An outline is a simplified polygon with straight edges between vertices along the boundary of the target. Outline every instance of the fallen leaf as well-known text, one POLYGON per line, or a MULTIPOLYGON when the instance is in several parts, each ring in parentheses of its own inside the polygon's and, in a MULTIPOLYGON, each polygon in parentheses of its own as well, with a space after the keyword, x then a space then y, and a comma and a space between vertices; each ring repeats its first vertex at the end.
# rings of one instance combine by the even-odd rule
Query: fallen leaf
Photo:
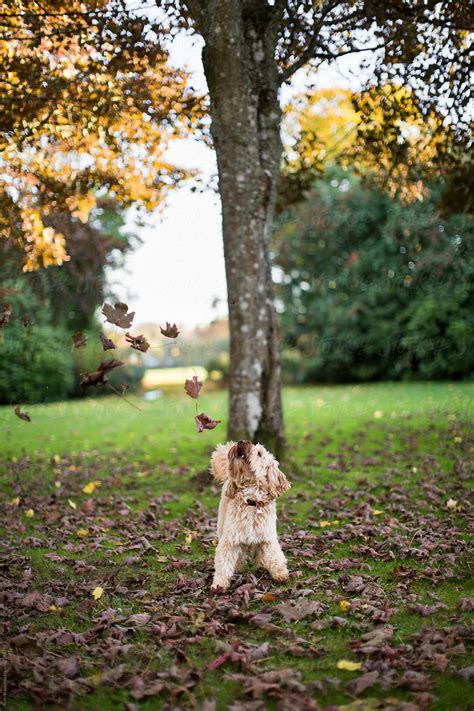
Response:
POLYGON ((73 347, 77 348, 84 347, 87 343, 87 336, 84 335, 79 331, 75 333, 72 336, 73 347))
POLYGON ((263 594, 261 599, 263 603, 277 602, 279 598, 278 597, 278 596, 273 593, 269 591, 268 591, 263 594))
POLYGON ((25 516, 28 518, 30 518, 34 517, 34 510, 31 508, 25 512, 25 516))
POLYGON ((123 329, 128 329, 131 327, 135 314, 135 312, 128 313, 128 307, 126 303, 118 302, 113 306, 105 302, 101 312, 106 318, 107 321, 123 329))
POLYGON ((74 510, 78 509, 77 508, 77 504, 73 501, 70 499, 68 499, 68 503, 70 507, 74 510))
POLYGON ((141 334, 137 336, 132 336, 127 332, 124 339, 130 344, 133 349, 143 352, 145 352, 149 349, 150 345, 147 340, 145 336, 141 334))
POLYGON ((339 608, 340 608, 342 612, 347 612, 350 608, 350 602, 349 602, 345 600, 340 600, 339 603, 339 608))
POLYGON ((347 660, 339 660, 337 663, 337 668, 341 670, 354 671, 361 669, 363 663, 359 662, 355 662, 347 660))
POLYGON ((103 350, 105 351, 113 349, 116 349, 116 345, 111 339, 106 336, 101 332, 99 336, 103 346, 103 350))
POLYGON ((92 595, 94 599, 95 600, 99 600, 102 596, 104 591, 102 587, 98 586, 92 591, 92 595))
POLYGON ((222 422, 219 420, 214 420, 204 413, 200 413, 194 417, 197 426, 198 432, 202 432, 205 429, 211 430, 215 428, 215 427, 222 422))
POLYGON ((21 405, 17 405, 14 410, 16 416, 24 421, 31 422, 31 418, 28 413, 24 412, 21 411, 20 406, 21 405))
POLYGON ((192 377, 192 380, 186 379, 184 387, 186 394, 190 396, 191 398, 196 399, 199 397, 199 392, 202 387, 202 382, 198 380, 198 378, 196 375, 192 377))
POLYGON ((356 696, 360 695, 368 688, 374 684, 378 680, 379 676, 379 671, 371 671, 373 672, 368 672, 348 682, 347 687, 348 691, 356 696))
POLYGON ((16 497, 15 497, 9 501, 9 504, 13 506, 19 506, 21 498, 18 496, 16 497))
POLYGON ((92 481, 88 483, 83 487, 82 491, 86 494, 92 494, 95 490, 97 488, 101 486, 101 481, 95 480, 97 481, 92 481))
POLYGON ((324 604, 318 601, 311 601, 305 598, 302 598, 293 603, 289 601, 281 604, 275 607, 275 610, 284 618, 286 622, 303 619, 303 618, 313 614, 320 615, 325 611, 326 607, 324 604))
POLYGON ((89 532, 87 528, 81 528, 76 531, 76 535, 81 538, 84 538, 88 536, 89 534, 89 532))
POLYGON ((163 336, 170 338, 177 338, 180 332, 177 327, 176 323, 171 324, 168 322, 166 322, 166 326, 164 329, 160 326, 160 331, 163 336))

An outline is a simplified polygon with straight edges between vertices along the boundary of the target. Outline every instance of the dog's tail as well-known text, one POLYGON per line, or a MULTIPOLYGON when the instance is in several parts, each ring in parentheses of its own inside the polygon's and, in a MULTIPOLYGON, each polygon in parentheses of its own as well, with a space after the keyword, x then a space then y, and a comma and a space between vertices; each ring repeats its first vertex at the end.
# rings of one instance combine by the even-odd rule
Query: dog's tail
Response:
POLYGON ((226 444, 218 444, 211 457, 210 474, 217 480, 222 483, 228 479, 228 455, 229 449, 233 446, 234 442, 229 442, 226 444))

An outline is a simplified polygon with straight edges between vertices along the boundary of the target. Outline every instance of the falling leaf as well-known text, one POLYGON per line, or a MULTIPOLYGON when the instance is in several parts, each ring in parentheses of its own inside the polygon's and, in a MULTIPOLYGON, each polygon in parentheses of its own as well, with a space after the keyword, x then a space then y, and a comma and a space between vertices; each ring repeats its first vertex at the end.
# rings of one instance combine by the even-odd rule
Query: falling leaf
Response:
POLYGON ((74 510, 78 509, 77 508, 77 504, 73 501, 70 499, 68 499, 68 503, 70 507, 74 510))
POLYGON ((164 329, 160 326, 160 331, 163 336, 170 338, 177 338, 180 332, 177 327, 176 323, 171 324, 168 322, 166 322, 166 326, 164 329))
POLYGON ((87 537, 89 534, 89 532, 87 528, 81 528, 77 530, 76 533, 78 537, 83 538, 87 537))
POLYGON ((15 413, 17 417, 24 421, 31 422, 31 418, 28 413, 24 412, 21 411, 20 406, 21 405, 17 405, 14 410, 15 413))
POLYGON ((194 399, 198 399, 199 395, 199 392, 202 387, 202 382, 198 380, 198 378, 195 374, 192 378, 192 380, 186 379, 184 387, 185 391, 187 395, 194 399))
POLYGON ((34 517, 34 510, 31 508, 25 512, 25 516, 28 518, 30 518, 34 517))
POLYGON ((350 608, 350 602, 349 602, 346 600, 340 600, 339 603, 339 607, 342 612, 347 612, 350 608))
POLYGON ((137 336, 132 336, 127 332, 124 339, 130 344, 133 349, 143 352, 145 352, 149 349, 150 345, 147 340, 145 336, 141 334, 137 336))
POLYGON ((100 339, 102 343, 104 352, 105 351, 113 349, 116 349, 116 345, 111 339, 106 336, 101 332, 100 335, 100 339))
POLYGON ((12 304, 6 304, 3 309, 3 312, 1 317, 0 318, 0 328, 1 328, 8 324, 9 321, 11 316, 12 310, 12 304))
POLYGON ((81 373, 82 378, 80 386, 83 390, 87 387, 107 383, 106 373, 110 372, 111 370, 124 364, 122 361, 111 359, 110 360, 101 362, 96 371, 81 373))
POLYGON ((86 494, 92 494, 95 490, 97 488, 101 486, 101 481, 92 481, 88 483, 83 487, 82 491, 86 494))
POLYGON ((362 666, 362 662, 355 662, 347 660, 339 660, 337 663, 337 668, 341 670, 351 671, 355 671, 360 670, 362 666))
POLYGON ((94 599, 95 600, 99 600, 103 594, 104 591, 102 587, 98 586, 92 591, 92 595, 94 599))
POLYGON ((87 343, 87 336, 84 335, 79 331, 75 333, 72 336, 73 347, 76 348, 84 347, 87 343))
POLYGON ((107 321, 123 329, 128 329, 131 327, 135 314, 135 312, 128 313, 128 306, 124 303, 118 302, 113 306, 105 303, 102 310, 102 314, 105 316, 107 321))
POLYGON ((207 415, 203 412, 195 416, 195 420, 197 427, 199 433, 206 429, 211 430, 213 429, 222 422, 219 420, 214 420, 207 415))
POLYGON ((376 410, 373 414, 373 415, 375 419, 379 419, 383 417, 383 412, 379 410, 376 410))

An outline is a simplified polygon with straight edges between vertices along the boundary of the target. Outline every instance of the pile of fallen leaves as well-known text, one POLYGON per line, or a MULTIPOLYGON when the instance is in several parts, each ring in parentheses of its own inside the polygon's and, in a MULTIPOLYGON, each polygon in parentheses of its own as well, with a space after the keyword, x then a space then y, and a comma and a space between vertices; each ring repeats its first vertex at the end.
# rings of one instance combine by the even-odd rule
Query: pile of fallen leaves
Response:
MULTIPOLYGON (((127 330, 131 328, 136 312, 130 312, 127 304, 118 302, 113 305, 107 303, 103 304, 102 313, 108 323, 126 331, 125 340, 134 350, 146 353, 151 346, 143 334, 131 335, 127 330)), ((95 370, 82 372, 80 386, 82 390, 92 387, 107 385, 114 393, 121 396, 126 402, 125 393, 129 386, 125 383, 121 384, 122 393, 118 392, 108 381, 107 374, 125 363, 120 360, 113 358, 100 362, 95 370)), ((195 421, 198 432, 214 429, 221 421, 212 418, 203 412, 197 413, 197 404, 202 383, 198 380, 197 376, 193 376, 192 380, 186 380, 184 388, 187 394, 196 400, 196 410, 195 421)), ((164 328, 160 326, 160 332, 165 338, 177 339, 180 332, 176 324, 167 322, 164 328)), ((72 346, 77 349, 85 347, 88 341, 87 336, 78 331, 72 335, 72 346)), ((4 328, 9 323, 12 312, 12 304, 5 304, 0 321, 0 330, 4 328)), ((101 332, 99 336, 104 352, 118 348, 113 340, 101 332)), ((15 415, 24 421, 31 422, 31 417, 17 405, 14 410, 15 415)), ((26 328, 30 325, 30 320, 27 315, 22 318, 26 328)))
MULTIPOLYGON (((454 449, 450 431, 440 432, 436 452, 417 457, 417 467, 412 467, 413 438, 407 437, 399 451, 368 448, 362 432, 341 448, 335 478, 343 471, 375 470, 372 481, 354 476, 352 487, 334 483, 308 485, 328 464, 305 464, 304 474, 289 472, 295 487, 279 504, 282 544, 289 559, 291 578, 286 586, 275 585, 264 572, 251 566, 235 577, 229 593, 210 596, 218 488, 209 481, 212 497, 196 491, 190 506, 189 489, 195 486, 190 463, 173 469, 165 459, 151 466, 146 458, 113 456, 101 452, 49 459, 25 457, 3 463, 5 496, 0 513, 4 522, 1 595, 8 700, 20 707, 96 708, 108 697, 115 708, 138 709, 140 701, 150 699, 162 708, 199 708, 209 711, 223 708, 221 698, 230 699, 233 711, 258 711, 270 708, 318 711, 416 711, 469 709, 469 682, 474 675, 469 649, 472 643, 474 599, 463 592, 471 576, 472 558, 468 532, 474 521, 469 494, 470 436, 454 449)), ((308 449, 308 462, 319 444, 315 438, 308 449)), ((198 380, 188 384, 194 395, 200 393, 198 380)), ((417 435, 430 442, 432 430, 417 435)))

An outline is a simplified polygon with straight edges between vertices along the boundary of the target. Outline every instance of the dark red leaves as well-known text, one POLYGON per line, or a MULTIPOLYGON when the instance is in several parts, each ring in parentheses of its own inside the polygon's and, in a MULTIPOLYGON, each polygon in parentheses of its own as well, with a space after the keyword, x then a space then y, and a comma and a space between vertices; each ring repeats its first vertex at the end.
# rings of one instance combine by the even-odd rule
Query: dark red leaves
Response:
POLYGON ((125 340, 129 343, 133 349, 143 352, 145 352, 149 349, 150 345, 144 335, 132 336, 128 333, 125 336, 125 340))
POLYGON ((215 420, 211 418, 203 412, 195 416, 195 421, 197 426, 198 432, 202 432, 204 429, 211 430, 213 429, 222 422, 219 420, 215 420))
POLYGON ((24 412, 22 412, 19 405, 17 405, 14 410, 15 413, 17 417, 25 421, 30 422, 31 422, 31 419, 28 413, 24 412))
POLYGON ((116 349, 116 344, 109 338, 102 333, 100 333, 100 339, 102 343, 104 352, 105 351, 113 349, 116 349))
POLYGON ((0 318, 0 328, 1 328, 8 324, 12 311, 12 304, 6 304, 4 307, 2 316, 0 318))
POLYGON ((202 382, 198 380, 198 376, 193 376, 191 380, 187 379, 185 382, 184 388, 187 395, 194 399, 198 399, 200 390, 202 387, 202 382))
POLYGON ((166 326, 164 329, 160 327, 161 334, 166 337, 171 338, 177 338, 180 332, 177 327, 176 323, 171 324, 168 322, 166 322, 166 326))
POLYGON ((73 347, 76 348, 84 347, 87 343, 87 336, 84 335, 79 331, 75 333, 72 336, 73 347))
POLYGON ((82 379, 80 386, 83 389, 90 386, 95 386, 101 384, 105 384, 107 381, 106 374, 112 370, 124 364, 122 361, 112 359, 101 362, 96 371, 81 373, 82 379))
POLYGON ((108 322, 124 329, 128 329, 131 327, 135 314, 135 312, 128 313, 128 306, 124 303, 118 302, 113 306, 105 303, 103 307, 102 312, 108 322))

